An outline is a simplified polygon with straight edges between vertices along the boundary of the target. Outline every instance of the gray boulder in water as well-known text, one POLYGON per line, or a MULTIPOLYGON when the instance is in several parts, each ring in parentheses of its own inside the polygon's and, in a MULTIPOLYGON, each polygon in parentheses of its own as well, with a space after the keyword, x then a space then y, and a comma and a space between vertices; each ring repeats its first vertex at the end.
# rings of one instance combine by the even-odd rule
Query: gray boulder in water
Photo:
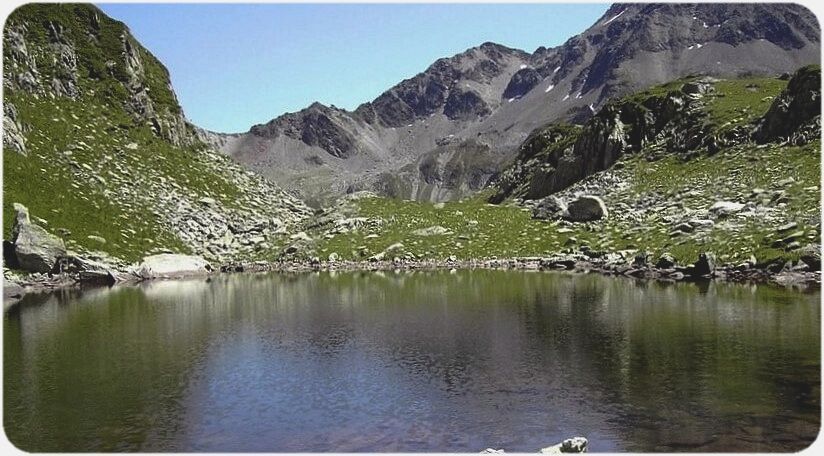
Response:
POLYGON ((30 219, 28 209, 20 203, 14 203, 15 217, 12 232, 12 241, 14 245, 14 254, 19 268, 25 271, 32 272, 46 273, 52 270, 59 257, 65 255, 66 251, 64 243, 60 238, 51 234, 41 227, 32 223, 30 219))
POLYGON ((585 222, 598 220, 607 217, 608 213, 606 206, 601 198, 594 196, 582 196, 568 204, 566 211, 564 214, 564 218, 570 221, 577 222, 585 222))

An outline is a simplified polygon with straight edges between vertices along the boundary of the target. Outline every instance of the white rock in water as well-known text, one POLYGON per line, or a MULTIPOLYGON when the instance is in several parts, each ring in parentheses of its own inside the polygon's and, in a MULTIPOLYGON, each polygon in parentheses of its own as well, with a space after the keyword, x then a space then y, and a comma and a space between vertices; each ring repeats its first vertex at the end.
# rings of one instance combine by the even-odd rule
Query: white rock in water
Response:
POLYGON ((567 439, 556 445, 541 449, 541 454, 577 453, 587 452, 587 448, 588 442, 586 438, 582 437, 572 437, 574 438, 567 439))
POLYGON ((195 256, 178 254, 160 254, 149 256, 144 258, 138 269, 138 274, 145 279, 160 278, 172 278, 190 276, 204 275, 208 274, 213 270, 210 264, 203 258, 199 256, 195 256))

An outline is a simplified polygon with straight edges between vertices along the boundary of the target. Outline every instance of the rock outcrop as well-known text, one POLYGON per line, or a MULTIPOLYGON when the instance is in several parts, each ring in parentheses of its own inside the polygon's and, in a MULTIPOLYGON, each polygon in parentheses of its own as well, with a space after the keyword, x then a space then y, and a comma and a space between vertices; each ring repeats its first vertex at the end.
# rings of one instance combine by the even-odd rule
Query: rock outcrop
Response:
POLYGON ((685 154, 702 148, 706 150, 714 144, 702 109, 704 94, 711 92, 711 80, 698 79, 683 84, 679 90, 671 90, 663 94, 638 95, 610 102, 579 128, 562 125, 551 125, 536 131, 525 141, 512 165, 504 171, 496 186, 498 190, 489 200, 497 203, 510 196, 517 196, 526 199, 539 199, 563 189, 595 173, 609 168, 625 154, 639 151, 650 146, 672 154, 685 154))
POLYGON ((770 142, 779 140, 786 141, 796 145, 805 143, 820 137, 821 99, 821 75, 820 66, 812 65, 799 69, 790 80, 786 89, 773 102, 769 110, 759 123, 753 135, 754 139, 760 143, 770 142))
POLYGON ((26 156, 26 142, 23 133, 23 127, 19 120, 16 108, 11 102, 5 101, 3 105, 4 116, 3 119, 3 146, 5 150, 10 150, 15 151, 26 156))

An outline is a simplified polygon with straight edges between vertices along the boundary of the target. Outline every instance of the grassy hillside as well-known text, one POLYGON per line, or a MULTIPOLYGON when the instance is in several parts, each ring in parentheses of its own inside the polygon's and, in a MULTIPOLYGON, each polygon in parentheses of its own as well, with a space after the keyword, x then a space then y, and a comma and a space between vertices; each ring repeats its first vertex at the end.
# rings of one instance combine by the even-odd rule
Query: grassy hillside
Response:
POLYGON ((208 149, 194 137, 182 114, 164 66, 132 37, 124 24, 110 19, 94 6, 79 4, 30 4, 17 9, 8 20, 4 32, 5 107, 4 124, 15 128, 25 141, 20 148, 4 134, 3 175, 3 237, 10 239, 14 202, 27 206, 35 221, 54 234, 64 238, 69 248, 76 251, 100 251, 129 262, 152 252, 165 251, 201 254, 214 259, 250 257, 281 237, 285 227, 306 216, 308 208, 272 184, 248 172, 219 153, 208 149))

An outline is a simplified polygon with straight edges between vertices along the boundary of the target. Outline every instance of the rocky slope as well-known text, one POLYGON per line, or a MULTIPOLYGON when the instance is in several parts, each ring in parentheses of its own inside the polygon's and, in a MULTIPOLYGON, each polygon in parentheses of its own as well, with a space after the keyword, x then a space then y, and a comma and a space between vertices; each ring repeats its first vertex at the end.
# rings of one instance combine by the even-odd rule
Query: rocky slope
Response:
MULTIPOLYGON (((125 24, 110 19, 94 6, 78 4, 29 4, 17 9, 7 20, 4 35, 4 220, 4 240, 13 240, 14 202, 27 207, 33 223, 63 240, 70 252, 114 262, 132 262, 146 254, 168 251, 199 254, 215 262, 254 258, 279 247, 285 232, 311 213, 303 203, 204 144, 198 130, 188 124, 173 92, 166 68, 133 38, 125 24)), ((4 253, 13 248, 4 242, 4 253)))
POLYGON ((810 101, 820 99, 820 68, 813 66, 801 68, 792 78, 765 78, 716 79, 692 77, 670 82, 608 103, 583 126, 557 124, 538 129, 520 149, 518 159, 497 184, 461 201, 438 203, 404 201, 356 192, 314 218, 300 244, 294 245, 296 257, 348 268, 349 261, 366 261, 378 268, 421 267, 432 263, 442 267, 518 267, 587 270, 673 280, 714 275, 739 280, 773 280, 783 284, 818 283, 820 263, 820 105, 810 101))
POLYGON ((212 135, 222 150, 248 166, 309 197, 321 199, 360 189, 375 190, 384 195, 435 201, 457 198, 481 189, 511 158, 532 130, 551 121, 584 122, 613 98, 692 74, 725 77, 747 75, 776 75, 819 60, 820 30, 813 14, 801 6, 788 4, 615 4, 591 28, 555 48, 539 48, 531 54, 489 42, 449 58, 439 59, 425 71, 401 83, 352 112, 316 103, 299 112, 286 114, 237 136, 212 135))
POLYGON ((728 81, 707 77, 690 77, 609 102, 581 127, 555 124, 538 129, 522 144, 513 164, 503 171, 494 186, 497 191, 489 200, 498 203, 509 197, 533 200, 561 191, 599 171, 607 170, 624 155, 642 152, 649 161, 672 155, 685 160, 700 154, 713 154, 721 149, 754 141, 764 143, 780 140, 797 145, 803 145, 817 138, 820 131, 820 103, 821 89, 820 66, 801 67, 777 97, 769 95, 784 85, 783 78, 752 78, 728 81))

